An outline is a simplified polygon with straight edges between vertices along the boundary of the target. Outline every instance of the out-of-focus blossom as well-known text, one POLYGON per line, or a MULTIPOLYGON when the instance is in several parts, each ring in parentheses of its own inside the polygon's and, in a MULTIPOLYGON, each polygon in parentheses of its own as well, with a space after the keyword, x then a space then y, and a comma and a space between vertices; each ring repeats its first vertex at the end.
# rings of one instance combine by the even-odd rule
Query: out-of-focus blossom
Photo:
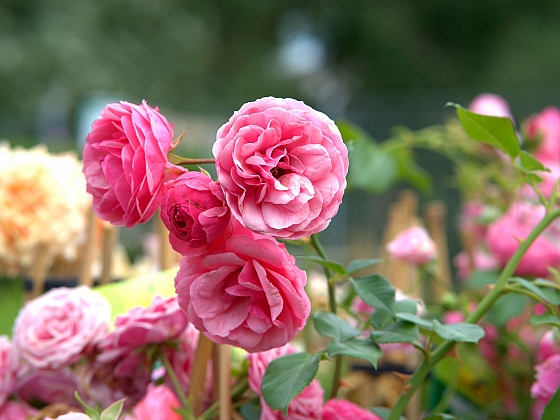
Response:
POLYGON ((195 327, 217 343, 235 345, 251 352, 263 351, 286 344, 303 328, 310 312, 310 302, 304 289, 306 282, 306 273, 296 266, 294 257, 287 252, 284 244, 280 244, 273 238, 255 233, 232 220, 233 234, 206 254, 199 257, 182 257, 180 264, 180 269, 175 279, 175 287, 180 304, 195 327))
POLYGON ((443 314, 442 319, 445 324, 448 324, 459 323, 463 322, 465 318, 463 313, 461 311, 453 310, 452 311, 448 311, 443 314))
POLYGON ((55 418, 54 419, 50 417, 46 417, 45 420, 93 420, 89 416, 83 413, 77 412, 70 412, 65 414, 64 414, 55 418))
POLYGON ((18 381, 17 394, 23 401, 38 401, 46 405, 58 403, 63 403, 71 406, 76 404, 76 399, 74 394, 78 385, 78 379, 75 373, 69 368, 64 369, 35 371, 25 376, 18 381))
POLYGON ((219 184, 200 172, 188 172, 171 181, 164 184, 164 194, 162 202, 161 219, 170 232, 169 240, 173 248, 182 255, 199 255, 206 252, 211 243, 215 241, 224 234, 230 225, 231 213, 225 202, 225 198, 219 184))
POLYGON ((475 97, 469 105, 469 109, 473 112, 484 115, 502 117, 507 117, 513 120, 509 104, 502 96, 491 93, 482 93, 475 97))
POLYGON ((109 104, 103 109, 99 118, 93 123, 91 132, 87 137, 83 155, 83 171, 87 180, 87 190, 93 197, 93 207, 99 217, 116 225, 130 228, 138 224, 147 222, 159 208, 162 200, 162 188, 165 181, 173 178, 184 172, 183 168, 171 164, 167 157, 173 141, 173 127, 158 110, 151 107, 144 101, 140 106, 122 101, 109 104))
POLYGON ((535 381, 531 387, 531 397, 541 399, 548 401, 554 394, 560 384, 560 354, 554 354, 543 362, 535 366, 536 376, 535 381))
POLYGON ((334 122, 325 115, 296 100, 266 97, 244 105, 219 129, 213 151, 216 161, 218 180, 224 191, 227 202, 235 218, 246 227, 258 233, 284 238, 298 239, 324 230, 338 211, 346 185, 346 177, 348 170, 348 153, 338 129, 334 122))
POLYGON ((325 404, 323 410, 323 420, 381 420, 381 418, 372 412, 357 405, 347 400, 337 399, 330 399, 325 404))
POLYGON ((397 236, 386 245, 386 250, 392 257, 401 259, 415 265, 422 265, 436 258, 437 252, 437 247, 435 243, 430 237, 426 229, 419 226, 414 226, 400 232, 397 236))
POLYGON ((30 406, 26 403, 21 401, 17 401, 8 400, 4 404, 0 404, 0 420, 25 420, 31 416, 35 416, 38 412, 38 410, 30 406))
POLYGON ((469 255, 464 251, 461 252, 454 257, 453 262, 458 271, 459 279, 464 282, 471 276, 471 263, 474 270, 485 271, 493 271, 499 269, 501 266, 500 261, 492 254, 478 247, 474 249, 472 257, 473 261, 471 261, 469 255))
POLYGON ((7 398, 14 390, 15 386, 16 374, 18 366, 18 359, 14 348, 8 337, 2 335, 0 338, 0 406, 5 402, 7 398))
POLYGON ((560 109, 553 107, 547 107, 538 114, 530 118, 527 123, 527 133, 528 141, 537 144, 534 153, 535 157, 541 161, 554 162, 560 162, 560 109))
POLYGON ((19 313, 15 321, 13 333, 13 342, 19 354, 28 364, 37 369, 59 369, 76 362, 83 356, 91 352, 95 344, 106 335, 109 325, 111 309, 106 299, 86 286, 82 286, 75 288, 69 288, 63 287, 54 289, 26 303, 19 313))
POLYGON ((556 336, 558 331, 550 329, 546 331, 542 337, 539 343, 536 358, 536 363, 542 363, 547 359, 554 354, 560 354, 560 342, 556 336))
POLYGON ((145 396, 133 409, 134 419, 137 420, 180 420, 183 418, 173 409, 180 407, 179 401, 173 392, 165 385, 156 386, 151 383, 145 396))
POLYGON ((0 272, 17 274, 30 267, 41 244, 49 262, 57 258, 73 262, 77 258, 79 246, 84 242, 87 222, 87 211, 91 204, 91 197, 85 191, 86 182, 81 170, 81 164, 75 155, 70 153, 54 155, 49 153, 45 146, 37 146, 31 149, 16 148, 12 149, 7 143, 0 143, 0 272))

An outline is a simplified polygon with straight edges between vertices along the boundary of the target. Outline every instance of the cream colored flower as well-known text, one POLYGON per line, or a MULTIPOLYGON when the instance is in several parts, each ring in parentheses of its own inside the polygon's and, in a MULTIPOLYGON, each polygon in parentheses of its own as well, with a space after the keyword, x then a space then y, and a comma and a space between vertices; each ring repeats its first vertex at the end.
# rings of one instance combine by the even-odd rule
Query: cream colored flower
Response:
POLYGON ((91 197, 86 193, 85 178, 81 171, 81 163, 73 153, 50 154, 45 146, 40 145, 31 149, 13 148, 3 141, 0 145, 0 272, 17 275, 32 264, 39 243, 46 244, 49 259, 60 258, 71 261, 77 257, 78 246, 85 240, 86 216, 87 210, 91 205, 91 197))

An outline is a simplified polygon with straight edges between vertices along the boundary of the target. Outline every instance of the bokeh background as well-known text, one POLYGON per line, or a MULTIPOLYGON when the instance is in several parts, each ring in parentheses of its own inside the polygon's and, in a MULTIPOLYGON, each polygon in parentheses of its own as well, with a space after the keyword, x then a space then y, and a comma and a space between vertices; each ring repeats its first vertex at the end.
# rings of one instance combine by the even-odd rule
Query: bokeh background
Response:
MULTIPOLYGON (((189 127, 185 141, 191 154, 210 157, 210 146, 217 128, 244 103, 266 95, 297 98, 337 119, 346 118, 365 128, 378 142, 388 137, 396 124, 416 129, 441 123, 453 112, 443 106, 448 100, 466 105, 478 92, 496 92, 510 101, 513 115, 521 120, 547 106, 560 104, 560 1, 503 0, 460 2, 445 0, 414 1, 410 0, 317 0, 313 1, 209 0, 194 2, 175 0, 1 0, 0 5, 0 137, 16 144, 48 143, 50 150, 80 149, 92 121, 106 102, 122 99, 137 102, 145 98, 152 107, 156 105, 175 124, 177 134, 189 127)), ((350 192, 331 228, 324 235, 324 240, 343 260, 351 236, 373 237, 381 231, 387 205, 394 199, 395 190, 376 196, 364 196, 364 192, 350 192)), ((439 198, 449 203, 452 216, 456 197, 444 178, 451 171, 449 162, 438 156, 422 153, 418 159, 441 180, 424 200, 439 198)))

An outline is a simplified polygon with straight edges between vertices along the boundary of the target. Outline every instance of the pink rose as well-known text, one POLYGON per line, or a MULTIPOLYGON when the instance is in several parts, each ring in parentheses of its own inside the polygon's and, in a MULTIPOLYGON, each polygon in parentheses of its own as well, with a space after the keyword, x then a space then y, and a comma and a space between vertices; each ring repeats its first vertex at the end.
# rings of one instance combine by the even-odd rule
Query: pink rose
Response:
POLYGON ((87 138, 83 156, 83 169, 87 182, 87 191, 93 195, 93 208, 100 218, 119 226, 133 227, 137 224, 147 222, 160 207, 162 196, 162 188, 164 181, 184 172, 183 168, 170 164, 167 158, 173 139, 173 126, 155 109, 150 107, 144 100, 140 106, 121 101, 109 104, 104 108, 99 119, 93 123, 92 130, 87 138))
POLYGON ((357 420, 380 420, 382 419, 372 412, 361 407, 347 400, 337 399, 329 399, 324 406, 322 420, 344 420, 348 419, 357 420))
POLYGON ((188 172, 171 181, 165 182, 161 214, 162 221, 170 232, 169 239, 173 248, 182 255, 199 255, 207 250, 210 244, 224 234, 230 225, 231 213, 225 202, 224 195, 218 183, 213 181, 210 177, 198 172, 188 172))
POLYGON ((560 354, 554 354, 541 363, 535 366, 536 375, 536 379, 531 388, 531 397, 536 398, 543 399, 547 401, 554 395, 560 384, 560 354))
MULTIPOLYGON (((519 240, 524 240, 542 218, 545 210, 543 206, 532 205, 528 203, 514 203, 502 217, 490 225, 487 232, 486 241, 489 249, 497 258, 504 267, 519 247, 519 240)), ((557 267, 560 263, 560 249, 556 235, 550 230, 542 234, 536 239, 522 258, 514 274, 521 276, 535 276, 546 277, 549 273, 547 267, 557 267)))
POLYGON ((7 336, 1 335, 0 338, 0 406, 2 405, 14 390, 16 383, 16 376, 18 365, 18 359, 14 347, 7 336))
POLYGON ((386 245, 386 249, 389 254, 394 257, 408 262, 415 265, 422 265, 434 259, 437 254, 437 248, 435 243, 430 237, 426 229, 419 226, 414 226, 400 232, 395 238, 386 245))
POLYGON ((180 269, 175 279, 175 287, 180 304, 195 327, 217 343, 239 346, 250 352, 263 351, 286 344, 302 329, 310 312, 310 303, 304 289, 307 274, 296 266, 294 257, 287 252, 284 244, 280 244, 273 238, 255 233, 232 220, 233 230, 232 235, 200 257, 182 257, 180 264, 180 269))
POLYGON ((445 312, 442 317, 444 324, 448 324, 459 323, 463 322, 465 318, 463 313, 460 311, 455 310, 451 310, 445 312))
POLYGON ((337 212, 345 189, 348 164, 347 150, 337 126, 325 115, 296 100, 266 97, 242 106, 218 132, 216 141, 213 147, 218 177, 227 201, 235 218, 248 228, 259 233, 283 238, 298 239, 324 230, 337 212))
POLYGON ((544 361, 548 358, 554 354, 560 354, 560 343, 556 337, 554 330, 548 330, 542 337, 539 343, 536 357, 536 361, 540 363, 544 361))
POLYGON ((2 405, 0 403, 0 420, 25 420, 29 417, 37 415, 39 411, 25 403, 20 401, 13 401, 9 400, 2 405))
POLYGON ((543 161, 560 162, 560 109, 553 107, 547 107, 539 114, 530 118, 527 123, 527 132, 528 140, 537 143, 536 149, 534 153, 536 158, 543 161))
MULTIPOLYGON (((274 410, 267 406, 261 394, 261 383, 267 368, 270 362, 280 357, 298 352, 294 346, 288 343, 284 346, 265 351, 254 353, 248 355, 249 367, 248 373, 249 385, 254 392, 261 397, 261 402, 262 410, 260 420, 283 420, 285 417, 280 410, 274 410)), ((323 397, 324 391, 317 380, 313 380, 298 396, 291 401, 288 407, 288 411, 289 419, 299 420, 314 419, 321 419, 322 413, 323 397)))
POLYGON ((23 400, 31 402, 34 401, 39 401, 45 405, 59 403, 63 403, 72 406, 77 404, 74 394, 78 384, 78 379, 75 373, 69 368, 54 370, 40 370, 32 373, 19 380, 17 391, 17 395, 23 400))
POLYGON ((15 321, 13 336, 13 342, 20 355, 28 364, 37 369, 59 369, 76 362, 83 356, 91 352, 97 341, 104 337, 108 329, 111 312, 109 303, 99 294, 84 286, 74 288, 63 287, 54 289, 26 303, 19 313, 15 321))
POLYGON ((483 115, 502 117, 507 117, 513 120, 508 102, 504 98, 499 95, 490 93, 482 93, 475 97, 468 107, 472 112, 483 115))
POLYGON ((133 308, 123 315, 116 317, 114 330, 99 344, 100 353, 97 357, 98 361, 105 363, 113 361, 130 354, 149 344, 161 344, 169 340, 178 338, 188 324, 187 318, 178 303, 177 297, 162 298, 161 296, 156 296, 148 308, 138 307, 133 308))
POLYGON ((55 418, 46 417, 45 420, 93 420, 89 416, 83 413, 77 412, 70 412, 65 414, 64 414, 55 418))
POLYGON ((179 401, 173 392, 165 385, 155 386, 151 384, 144 398, 132 409, 136 420, 180 420, 183 418, 173 409, 180 407, 179 401))
POLYGON ((483 271, 493 271, 500 268, 500 261, 492 254, 485 251, 478 247, 473 250, 473 261, 471 262, 468 255, 464 250, 454 257, 453 262, 458 272, 459 279, 463 282, 467 281, 471 274, 471 263, 473 264, 473 269, 483 271))

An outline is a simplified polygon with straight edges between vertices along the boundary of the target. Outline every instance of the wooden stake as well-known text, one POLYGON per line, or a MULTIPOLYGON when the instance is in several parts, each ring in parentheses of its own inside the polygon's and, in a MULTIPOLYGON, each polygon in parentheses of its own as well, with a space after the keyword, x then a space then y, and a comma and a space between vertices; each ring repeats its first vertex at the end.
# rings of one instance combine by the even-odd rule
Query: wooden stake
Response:
POLYGON ((102 270, 101 277, 99 283, 104 284, 110 283, 112 279, 113 257, 115 244, 118 236, 118 231, 117 227, 112 225, 109 223, 104 223, 103 229, 102 262, 102 270))
POLYGON ((437 280, 433 286, 434 298, 438 299, 445 293, 452 290, 451 272, 449 259, 447 242, 445 228, 445 222, 446 210, 444 204, 440 201, 432 201, 426 206, 425 217, 428 232, 436 244, 438 252, 437 263, 437 280))
POLYGON ((190 388, 189 391, 189 398, 193 412, 197 416, 201 414, 204 408, 204 388, 208 363, 211 357, 212 353, 213 342, 208 338, 204 334, 200 333, 192 371, 190 388))
POLYGON ((42 242, 38 244, 35 250, 35 255, 32 267, 29 272, 29 276, 32 282, 32 290, 26 294, 26 300, 33 299, 43 293, 47 275, 50 263, 50 259, 48 257, 48 248, 47 244, 42 242))
POLYGON ((97 223, 98 219, 92 208, 91 208, 88 215, 88 228, 86 242, 83 253, 83 257, 78 280, 79 284, 86 285, 90 287, 93 285, 93 280, 91 274, 91 267, 93 262, 97 237, 97 223))
POLYGON ((161 219, 159 210, 154 217, 153 221, 154 225, 154 230, 158 236, 160 247, 159 261, 158 262, 161 270, 165 270, 171 268, 176 265, 177 259, 177 253, 173 249, 170 244, 169 239, 169 232, 161 219))
POLYGON ((231 366, 230 349, 228 345, 214 345, 213 354, 213 363, 214 391, 215 398, 220 402, 219 420, 231 420, 231 415, 232 411, 231 406, 231 397, 230 393, 231 389, 231 366))

